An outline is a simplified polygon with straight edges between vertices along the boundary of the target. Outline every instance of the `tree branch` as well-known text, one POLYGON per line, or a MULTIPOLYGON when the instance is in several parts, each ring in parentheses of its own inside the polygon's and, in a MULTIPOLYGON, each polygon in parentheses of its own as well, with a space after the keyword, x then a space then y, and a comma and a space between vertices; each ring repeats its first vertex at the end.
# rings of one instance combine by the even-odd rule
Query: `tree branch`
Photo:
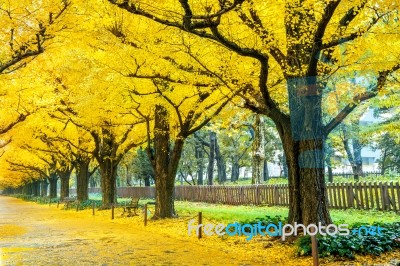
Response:
POLYGON ((13 127, 21 122, 25 121, 26 119, 31 113, 26 113, 28 114, 20 114, 18 118, 14 121, 6 126, 2 128, 0 128, 0 134, 3 134, 7 132, 13 128, 13 127))
POLYGON ((369 24, 363 28, 361 28, 345 36, 341 36, 341 33, 340 35, 337 39, 331 40, 331 41, 327 43, 323 43, 321 46, 321 50, 326 49, 328 49, 339 45, 356 39, 357 38, 362 36, 366 33, 375 25, 376 25, 379 20, 384 16, 388 14, 389 13, 385 13, 383 14, 377 14, 377 16, 373 18, 369 24))
POLYGON ((6 74, 12 72, 25 65, 24 61, 26 59, 34 57, 44 52, 44 48, 43 46, 47 39, 52 37, 46 34, 47 27, 51 26, 67 10, 70 5, 70 2, 66 0, 62 0, 63 5, 59 12, 54 16, 50 13, 49 18, 47 25, 43 25, 42 23, 39 23, 39 28, 37 32, 33 35, 31 39, 19 45, 18 49, 14 49, 13 36, 13 29, 11 32, 10 47, 13 52, 13 54, 9 60, 4 63, 0 63, 0 74, 6 74), (13 67, 15 69, 9 69, 13 67), (21 61, 22 63, 18 65, 21 61))
POLYGON ((368 100, 378 95, 378 94, 384 87, 387 81, 387 79, 391 74, 400 69, 400 62, 391 68, 387 70, 379 72, 377 80, 377 84, 371 90, 361 94, 359 94, 353 97, 353 101, 349 104, 344 107, 325 127, 324 131, 326 136, 342 122, 353 110, 363 102, 368 100))

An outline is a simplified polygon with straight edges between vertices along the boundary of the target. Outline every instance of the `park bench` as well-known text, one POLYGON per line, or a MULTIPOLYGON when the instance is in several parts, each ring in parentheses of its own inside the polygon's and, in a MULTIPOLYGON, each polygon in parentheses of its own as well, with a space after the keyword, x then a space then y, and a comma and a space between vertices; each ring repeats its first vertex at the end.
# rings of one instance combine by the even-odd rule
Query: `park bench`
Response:
POLYGON ((134 215, 138 215, 135 213, 139 206, 139 202, 140 198, 132 197, 130 203, 128 205, 122 206, 123 208, 123 216, 127 211, 127 217, 130 217, 134 215), (132 212, 133 209, 133 214, 132 212))
POLYGON ((77 198, 75 197, 67 197, 63 199, 61 203, 65 204, 64 205, 64 209, 68 209, 71 205, 77 202, 77 198))

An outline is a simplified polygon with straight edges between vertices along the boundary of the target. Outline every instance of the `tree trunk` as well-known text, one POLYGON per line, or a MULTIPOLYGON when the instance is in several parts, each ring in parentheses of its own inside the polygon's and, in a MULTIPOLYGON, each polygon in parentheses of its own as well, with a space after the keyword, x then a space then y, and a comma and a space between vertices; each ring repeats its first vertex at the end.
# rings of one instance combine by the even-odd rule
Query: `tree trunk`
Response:
POLYGON ((56 173, 52 173, 48 178, 50 186, 50 190, 49 197, 52 198, 57 198, 57 185, 58 177, 56 173))
POLYGON ((154 137, 154 149, 155 153, 154 155, 153 164, 155 175, 156 199, 156 206, 154 218, 170 218, 176 216, 174 206, 174 194, 175 180, 184 142, 184 138, 178 136, 175 141, 172 149, 170 142, 171 135, 169 125, 169 117, 167 109, 161 105, 157 105, 155 112, 154 137))
POLYGON ((286 156, 287 155, 283 154, 282 159, 282 165, 283 173, 283 177, 288 178, 288 168, 287 163, 286 156))
POLYGON ((218 180, 219 184, 223 184, 227 180, 226 173, 226 164, 225 160, 222 155, 220 151, 220 148, 218 144, 218 140, 215 134, 215 156, 217 164, 218 178, 218 180))
POLYGON ((208 185, 213 185, 213 177, 214 169, 215 151, 215 142, 216 136, 215 132, 210 131, 209 134, 210 145, 209 148, 209 159, 207 171, 208 183, 208 185))
POLYGON ((60 179, 61 183, 60 188, 60 200, 64 200, 62 199, 69 197, 69 189, 70 173, 66 174, 67 173, 60 175, 60 179))
POLYGON ((37 197, 41 195, 40 191, 41 185, 41 181, 38 180, 33 182, 32 191, 33 196, 37 197))
POLYGON ((379 164, 380 164, 380 173, 381 175, 385 175, 386 169, 386 163, 387 153, 387 149, 384 149, 383 156, 382 154, 381 160, 379 164))
POLYGON ((333 170, 331 166, 328 166, 328 181, 329 183, 333 183, 333 170))
POLYGON ((354 124, 352 127, 354 132, 353 131, 350 137, 347 126, 343 124, 342 126, 343 136, 343 144, 351 166, 353 172, 354 180, 358 183, 360 176, 364 175, 363 174, 362 167, 362 162, 361 151, 362 147, 359 141, 358 137, 358 124, 354 124), (352 147, 353 149, 350 148, 350 140, 352 143, 352 147))
POLYGON ((62 200, 69 197, 69 178, 70 180, 72 170, 69 169, 65 171, 59 171, 60 181, 61 179, 60 194, 60 200, 62 200))
POLYGON ((268 162, 267 159, 264 159, 263 164, 263 181, 265 182, 269 180, 268 162))
POLYGON ((273 119, 277 126, 283 146, 287 163, 289 184, 289 215, 288 219, 289 223, 315 224, 319 222, 323 224, 328 224, 332 223, 328 210, 326 187, 324 177, 324 144, 325 138, 322 120, 321 93, 318 93, 321 85, 317 81, 315 77, 306 78, 302 77, 288 80, 290 121, 285 121, 285 118, 273 119))
POLYGON ((236 154, 235 153, 232 157, 232 165, 231 178, 231 182, 235 182, 238 181, 239 177, 240 166, 239 163, 239 156, 236 154))
POLYGON ((25 184, 22 188, 22 194, 27 195, 31 195, 32 193, 32 183, 27 183, 29 184, 25 184))
POLYGON ((353 137, 353 142, 354 162, 354 177, 355 181, 359 181, 359 178, 363 176, 362 161, 361 151, 362 147, 358 138, 358 136, 354 138, 353 137))
POLYGON ((150 187, 151 185, 150 179, 151 177, 150 176, 146 176, 144 179, 144 182, 146 187, 150 187))
POLYGON ((307 225, 312 223, 317 224, 319 221, 323 224, 331 224, 331 219, 327 207, 327 199, 326 188, 324 178, 324 169, 320 164, 318 168, 316 163, 323 164, 323 159, 319 153, 315 152, 316 148, 323 144, 304 141, 296 141, 291 138, 291 134, 285 133, 282 135, 283 145, 286 155, 288 168, 289 188, 289 214, 288 221, 293 224, 295 222, 307 225))
POLYGON ((92 188, 97 187, 98 187, 97 181, 96 181, 94 176, 90 177, 89 178, 89 183, 90 187, 94 187, 92 188))
POLYGON ((45 180, 41 180, 41 194, 40 192, 41 197, 46 197, 47 195, 48 184, 47 180, 43 179, 45 180))
POLYGON ((132 176, 130 175, 129 166, 128 164, 125 165, 126 175, 126 183, 128 187, 131 187, 132 185, 132 176))
POLYGON ((88 191, 89 175, 89 168, 90 160, 80 159, 76 161, 75 169, 76 167, 77 185, 76 183, 77 189, 77 200, 81 202, 89 199, 88 191))
POLYGON ((195 156, 197 163, 197 184, 199 185, 203 185, 204 181, 203 179, 204 169, 204 154, 203 145, 199 142, 201 141, 196 141, 195 150, 195 156))
POLYGON ((333 182, 333 174, 332 163, 333 149, 331 143, 327 143, 326 146, 326 160, 328 171, 328 182, 331 183, 333 182))
POLYGON ((112 159, 108 158, 104 158, 100 165, 100 161, 99 163, 101 179, 102 199, 102 209, 107 209, 111 208, 112 204, 116 203, 116 184, 117 168, 115 163, 112 159))
POLYGON ((265 138, 262 124, 263 120, 261 116, 257 114, 255 122, 253 126, 254 130, 254 137, 252 145, 252 184, 261 184, 262 174, 263 162, 265 157, 264 144, 264 138, 265 138))

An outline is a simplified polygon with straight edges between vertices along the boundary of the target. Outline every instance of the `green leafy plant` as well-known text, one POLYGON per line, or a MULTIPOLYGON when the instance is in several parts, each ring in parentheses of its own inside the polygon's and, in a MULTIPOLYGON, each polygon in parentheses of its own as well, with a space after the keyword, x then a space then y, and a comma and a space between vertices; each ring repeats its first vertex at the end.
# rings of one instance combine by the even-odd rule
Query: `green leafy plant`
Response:
MULTIPOLYGON (((381 235, 366 235, 360 234, 356 235, 352 234, 344 236, 336 235, 332 236, 326 235, 327 236, 317 235, 318 243, 318 249, 320 257, 330 256, 330 255, 342 257, 353 258, 355 254, 369 254, 378 256, 384 252, 390 251, 397 248, 400 248, 400 243, 395 240, 400 239, 400 222, 393 223, 375 223, 371 226, 378 226, 378 225, 384 229, 381 235)), ((296 243, 298 249, 297 251, 299 255, 311 255, 311 240, 310 236, 301 236, 296 243)), ((357 228, 362 224, 357 223, 350 226, 350 230, 357 228)))
POLYGON ((240 223, 243 224, 256 224, 260 222, 262 226, 265 226, 272 223, 277 225, 280 222, 284 224, 287 222, 287 217, 284 217, 280 215, 272 216, 267 215, 263 217, 258 217, 254 219, 249 219, 242 222, 240 223))

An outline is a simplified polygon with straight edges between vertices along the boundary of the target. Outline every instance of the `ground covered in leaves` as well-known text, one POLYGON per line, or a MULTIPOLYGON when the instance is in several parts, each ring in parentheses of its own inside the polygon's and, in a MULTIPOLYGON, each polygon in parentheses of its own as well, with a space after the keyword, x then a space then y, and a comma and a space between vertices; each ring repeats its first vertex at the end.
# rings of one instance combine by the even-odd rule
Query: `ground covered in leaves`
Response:
MULTIPOLYGON (((97 211, 93 217, 91 209, 77 212, 73 210, 63 210, 55 205, 41 205, 8 197, 0 197, 0 265, 179 265, 313 265, 310 257, 296 257, 295 252, 295 247, 269 238, 257 237, 250 241, 246 241, 244 237, 226 237, 210 236, 199 240, 195 235, 188 236, 187 225, 191 217, 186 216, 175 219, 149 221, 146 228, 143 223, 143 213, 133 217, 121 217, 122 210, 116 208, 115 219, 111 221, 111 210, 97 211)), ((367 265, 384 265, 390 261, 400 258, 400 252, 396 251, 379 257, 358 257, 353 261, 339 261, 332 258, 325 258, 321 260, 321 265, 367 265)), ((204 222, 213 222, 206 219, 204 222)))

